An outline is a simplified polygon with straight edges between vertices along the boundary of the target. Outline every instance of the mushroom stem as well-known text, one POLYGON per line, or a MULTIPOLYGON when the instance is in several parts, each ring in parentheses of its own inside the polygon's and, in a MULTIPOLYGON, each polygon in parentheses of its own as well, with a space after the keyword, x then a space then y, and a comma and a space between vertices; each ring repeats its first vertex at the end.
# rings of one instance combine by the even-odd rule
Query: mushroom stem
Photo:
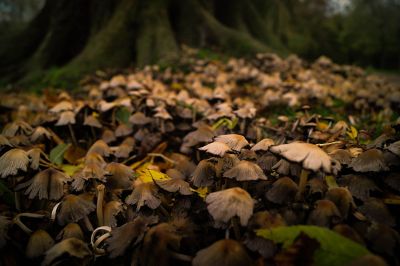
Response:
POLYGON ((338 183, 337 185, 335 178, 331 175, 326 175, 325 177, 325 181, 328 186, 328 188, 334 188, 338 187, 338 183))
POLYGON ((103 226, 104 219, 103 214, 103 205, 105 186, 102 184, 101 184, 96 187, 97 193, 97 201, 96 210, 98 221, 98 226, 103 226))
POLYGON ((298 193, 296 198, 299 200, 301 200, 303 197, 304 192, 308 179, 309 171, 304 169, 302 169, 300 176, 299 184, 299 188, 298 193))
POLYGON ((153 157, 159 157, 170 163, 175 165, 176 163, 177 162, 160 153, 149 153, 146 155, 153 157))
POLYGON ((182 261, 186 262, 190 262, 194 259, 191 256, 180 253, 174 252, 175 251, 170 251, 170 254, 172 258, 182 261))
POLYGON ((246 119, 243 119, 240 124, 240 131, 242 135, 245 135, 246 121, 246 119))
POLYGON ((71 124, 68 124, 68 126, 72 140, 72 141, 75 147, 76 145, 77 147, 77 142, 73 129, 71 124))
POLYGON ((30 234, 33 232, 33 231, 26 226, 21 220, 20 218, 23 217, 37 218, 41 218, 45 217, 45 215, 32 213, 21 213, 17 215, 16 215, 13 220, 13 223, 19 226, 25 233, 30 234))
POLYGON ((238 221, 238 217, 236 216, 231 219, 231 223, 234 231, 235 239, 239 241, 241 238, 239 225, 238 221))
POLYGON ((93 226, 88 217, 89 216, 84 216, 83 221, 85 225, 85 227, 86 227, 88 231, 92 232, 94 230, 93 227, 93 226))

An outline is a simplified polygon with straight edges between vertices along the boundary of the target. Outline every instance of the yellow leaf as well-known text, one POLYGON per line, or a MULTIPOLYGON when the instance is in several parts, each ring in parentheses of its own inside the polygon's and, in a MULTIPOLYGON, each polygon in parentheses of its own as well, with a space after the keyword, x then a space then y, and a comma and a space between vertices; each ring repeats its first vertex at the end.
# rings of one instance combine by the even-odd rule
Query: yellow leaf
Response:
POLYGON ((207 197, 208 192, 208 188, 206 187, 201 187, 197 189, 192 189, 191 187, 191 191, 192 191, 198 194, 198 196, 204 199, 205 199, 206 195, 207 197))
POLYGON ((165 174, 155 170, 150 169, 146 168, 148 169, 138 169, 137 173, 139 174, 139 177, 144 183, 153 182, 153 180, 166 180, 170 178, 165 174))
POLYGON ((329 127, 329 125, 327 123, 323 122, 318 122, 316 126, 317 129, 321 131, 326 131, 329 127))
POLYGON ((347 132, 347 136, 348 135, 350 139, 355 140, 357 138, 358 134, 358 132, 356 128, 352 126, 351 126, 349 131, 347 132))
POLYGON ((82 168, 82 165, 75 165, 65 164, 61 166, 61 168, 67 175, 71 176, 77 171, 82 168))

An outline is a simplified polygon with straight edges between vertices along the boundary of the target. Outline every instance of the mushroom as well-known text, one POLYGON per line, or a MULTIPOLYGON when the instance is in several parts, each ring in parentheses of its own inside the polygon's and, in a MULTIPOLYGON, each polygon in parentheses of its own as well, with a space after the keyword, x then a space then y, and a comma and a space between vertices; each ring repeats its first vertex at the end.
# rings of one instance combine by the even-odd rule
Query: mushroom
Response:
POLYGON ((130 116, 129 120, 133 125, 142 126, 152 122, 152 119, 146 116, 145 115, 145 114, 141 112, 137 112, 130 116))
POLYGON ((39 257, 45 254, 45 252, 51 248, 54 244, 54 240, 52 238, 46 231, 40 229, 36 231, 30 236, 26 249, 26 256, 31 259, 39 257))
POLYGON ((106 203, 103 208, 103 225, 113 228, 117 226, 117 223, 116 216, 124 210, 124 206, 121 202, 116 200, 113 200, 106 203))
POLYGON ((67 125, 70 133, 71 138, 74 144, 74 146, 78 146, 78 144, 73 130, 72 125, 76 123, 75 116, 77 115, 72 111, 65 111, 61 113, 59 119, 55 125, 56 126, 63 126, 67 125))
POLYGON ((224 239, 218 241, 207 247, 197 252, 192 262, 192 266, 236 266, 249 265, 249 266, 254 264, 252 260, 240 242, 234 240, 228 239, 224 239))
POLYGON ((219 142, 224 143, 229 146, 229 148, 235 151, 239 151, 246 146, 249 145, 248 141, 242 135, 234 134, 228 134, 226 135, 220 135, 215 138, 215 142, 219 142))
POLYGON ((356 207, 352 196, 350 192, 347 188, 341 187, 333 187, 335 188, 330 188, 327 192, 325 196, 325 198, 335 203, 340 212, 342 217, 346 220, 350 211, 356 207))
POLYGON ((115 227, 111 232, 111 236, 104 242, 107 244, 106 249, 109 253, 109 258, 115 258, 124 254, 127 248, 133 244, 134 245, 140 242, 143 238, 149 224, 153 223, 150 219, 143 217, 139 216, 132 221, 126 223, 120 227, 115 227))
POLYGON ((77 239, 84 240, 84 235, 82 230, 80 226, 76 223, 68 223, 58 234, 56 237, 56 240, 62 240, 60 241, 70 238, 75 238, 77 239))
POLYGON ((103 222, 103 203, 104 199, 105 187, 103 184, 99 184, 96 188, 97 194, 97 199, 96 210, 98 221, 98 226, 100 227, 104 225, 103 222))
POLYGON ((206 198, 207 208, 210 214, 211 214, 215 221, 227 222, 235 216, 239 216, 241 225, 243 226, 247 225, 248 221, 251 216, 253 212, 254 202, 249 193, 246 191, 238 187, 227 189, 221 191, 210 193, 206 198))
POLYGON ((106 167, 105 170, 108 174, 107 175, 107 179, 106 186, 110 188, 111 189, 130 189, 132 185, 132 180, 134 176, 134 171, 129 167, 123 164, 119 163, 111 162, 113 163, 109 163, 106 167))
POLYGON ((30 140, 33 142, 37 142, 42 141, 45 139, 46 139, 50 140, 52 136, 50 132, 45 128, 40 126, 39 126, 35 128, 31 136, 30 135, 30 140))
POLYGON ((373 180, 372 180, 366 176, 356 175, 344 175, 346 176, 342 176, 342 178, 338 180, 340 185, 348 188, 352 195, 352 196, 356 198, 364 201, 368 199, 370 196, 371 192, 376 191, 381 191, 376 185, 373 180))
POLYGON ((60 225, 63 225, 72 222, 76 222, 82 219, 88 219, 88 215, 96 209, 96 207, 91 200, 86 199, 84 194, 77 196, 78 195, 69 194, 63 199, 59 207, 59 212, 57 216, 57 220, 60 225))
POLYGON ((275 141, 269 138, 264 138, 266 139, 263 139, 254 145, 251 149, 253 151, 258 152, 262 151, 263 152, 267 152, 271 146, 275 145, 275 141))
POLYGON ((53 168, 49 168, 38 173, 30 180, 17 186, 18 189, 23 188, 29 186, 24 193, 31 199, 37 197, 40 199, 58 200, 63 196, 64 192, 64 184, 71 179, 70 177, 64 173, 57 170, 53 168))
POLYGON ((158 208, 161 203, 160 199, 157 196, 157 189, 153 182, 150 182, 144 183, 138 180, 137 179, 134 183, 134 188, 131 194, 126 198, 125 202, 128 204, 132 205, 136 204, 137 205, 136 210, 139 211, 141 207, 145 205, 152 209, 154 209, 158 208))
POLYGON ((109 147, 105 141, 101 140, 97 140, 89 149, 87 152, 87 155, 94 153, 95 153, 103 157, 107 157, 110 155, 111 151, 109 147))
POLYGON ((17 174, 19 170, 26 171, 30 160, 29 159, 28 155, 25 151, 21 149, 16 148, 10 150, 3 154, 0 158, 0 173, 2 178, 3 178, 17 174))
POLYGON ((209 186, 213 184, 214 180, 213 180, 216 175, 215 165, 209 161, 207 160, 201 160, 194 171, 192 175, 192 181, 195 186, 200 187, 204 187, 209 186))
POLYGON ((42 266, 47 266, 54 265, 62 263, 66 265, 72 263, 64 260, 72 259, 76 259, 81 262, 75 262, 84 265, 83 260, 88 259, 92 255, 90 250, 86 244, 82 240, 74 238, 68 238, 58 243, 48 250, 42 263, 42 266))
POLYGON ((131 137, 128 137, 124 139, 124 140, 117 148, 114 153, 114 156, 118 158, 128 158, 130 153, 134 150, 135 144, 135 139, 131 137))
POLYGON ((273 183, 272 188, 268 190, 266 194, 266 198, 270 201, 277 204, 283 204, 293 202, 298 191, 298 187, 297 185, 291 178, 287 177, 282 177, 277 180, 273 183))
POLYGON ((262 170, 257 164, 244 160, 242 160, 237 164, 223 174, 224 177, 230 178, 234 178, 238 181, 263 180, 267 180, 267 178, 264 174, 262 170))
POLYGON ((178 178, 168 178, 170 179, 162 180, 155 180, 155 183, 163 189, 169 192, 178 192, 182 195, 189 195, 193 194, 190 187, 189 182, 188 184, 185 180, 178 178))
POLYGON ((116 140, 116 137, 114 131, 113 131, 109 129, 105 129, 102 134, 101 138, 104 142, 108 144, 116 140))
POLYGON ((396 225, 396 223, 395 219, 390 212, 386 205, 380 200, 376 198, 370 198, 364 201, 364 204, 359 207, 360 212, 364 214, 369 220, 374 222, 383 224, 392 227, 396 225))
POLYGON ((215 141, 198 149, 204 151, 205 151, 214 155, 216 155, 222 157, 224 156, 226 152, 231 151, 231 148, 226 144, 221 142, 217 142, 215 141))
POLYGON ((278 154, 288 160, 294 162, 301 163, 303 168, 301 172, 299 184, 299 198, 303 195, 307 181, 308 176, 310 171, 316 172, 321 170, 325 173, 329 174, 334 173, 338 170, 335 166, 335 162, 320 148, 316 145, 308 143, 298 142, 291 142, 293 143, 279 145, 271 147, 270 150, 272 152, 278 154))
POLYGON ((122 123, 118 125, 118 126, 115 130, 115 136, 118 137, 124 137, 129 135, 132 134, 133 130, 131 125, 128 125, 124 123, 122 123))
POLYGON ((328 228, 340 222, 341 220, 341 215, 335 204, 331 201, 329 200, 317 200, 314 208, 309 215, 307 224, 315 225, 323 227, 328 227, 328 228))
POLYGON ((357 172, 376 172, 387 171, 390 169, 389 168, 386 164, 382 151, 378 149, 372 149, 365 151, 357 157, 353 159, 353 160, 350 165, 350 167, 354 169, 357 172))

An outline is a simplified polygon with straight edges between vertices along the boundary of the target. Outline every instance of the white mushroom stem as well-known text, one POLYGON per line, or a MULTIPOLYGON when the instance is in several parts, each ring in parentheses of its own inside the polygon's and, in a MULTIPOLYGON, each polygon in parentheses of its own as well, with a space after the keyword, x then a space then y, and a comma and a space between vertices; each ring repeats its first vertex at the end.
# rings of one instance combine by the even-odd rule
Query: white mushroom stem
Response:
POLYGON ((96 209, 98 221, 98 226, 103 226, 104 221, 103 212, 103 205, 105 186, 102 184, 101 184, 96 187, 97 193, 97 204, 96 209))
POLYGON ((112 231, 111 227, 107 226, 100 226, 93 231, 91 237, 91 244, 94 250, 95 254, 99 255, 103 255, 107 252, 105 250, 99 247, 105 240, 111 236, 110 232, 112 231), (96 239, 97 233, 101 231, 102 231, 106 232, 100 236, 96 239))
POLYGON ((21 217, 37 218, 41 218, 45 217, 45 215, 32 213, 21 213, 17 215, 16 215, 13 220, 13 223, 19 226, 22 230, 28 234, 32 234, 33 231, 26 226, 21 220, 21 217))
POLYGON ((297 199, 302 199, 308 179, 309 171, 304 169, 302 169, 299 182, 299 188, 297 196, 297 199))
POLYGON ((171 257, 177 260, 183 261, 186 262, 191 262, 193 259, 194 258, 188 255, 183 254, 172 251, 170 251, 170 253, 171 257))

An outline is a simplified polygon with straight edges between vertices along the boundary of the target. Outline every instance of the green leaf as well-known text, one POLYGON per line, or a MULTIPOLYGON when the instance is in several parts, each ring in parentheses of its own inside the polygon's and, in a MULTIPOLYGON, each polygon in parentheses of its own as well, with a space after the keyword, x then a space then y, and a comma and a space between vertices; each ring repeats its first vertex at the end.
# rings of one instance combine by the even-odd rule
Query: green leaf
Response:
POLYGON ((282 244, 284 249, 285 248, 289 247, 299 235, 302 232, 315 239, 320 243, 320 247, 314 254, 315 266, 322 266, 345 265, 356 259, 369 253, 367 249, 359 244, 332 231, 328 229, 316 226, 298 225, 300 226, 295 226, 279 227, 271 229, 267 229, 257 230, 256 232, 258 236, 274 241, 275 243, 282 244))
POLYGON ((125 107, 120 107, 116 112, 115 116, 118 122, 126 124, 128 123, 131 112, 125 107))
POLYGON ((63 161, 64 155, 64 154, 71 145, 72 144, 69 144, 61 143, 51 150, 50 153, 49 158, 51 162, 57 165, 61 165, 63 161))

